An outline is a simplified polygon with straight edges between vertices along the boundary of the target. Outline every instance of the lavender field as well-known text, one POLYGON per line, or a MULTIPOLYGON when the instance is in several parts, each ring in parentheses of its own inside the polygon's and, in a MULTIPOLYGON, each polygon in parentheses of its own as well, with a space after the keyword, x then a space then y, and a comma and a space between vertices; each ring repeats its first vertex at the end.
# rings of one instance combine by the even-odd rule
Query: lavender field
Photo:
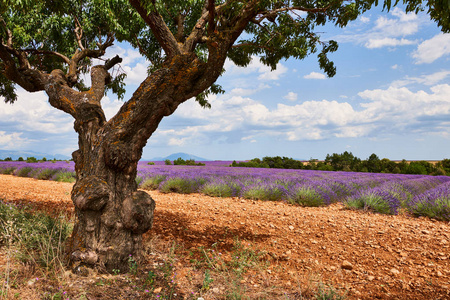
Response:
MULTIPOLYGON (((257 200, 284 201, 293 204, 305 206, 322 206, 341 201, 347 208, 368 210, 386 214, 397 214, 402 211, 418 216, 426 216, 440 220, 450 221, 450 176, 440 176, 368 173, 319 171, 313 170, 296 170, 228 167, 231 162, 224 161, 204 162, 206 166, 186 166, 166 165, 162 162, 154 162, 153 166, 144 161, 139 162, 137 181, 141 189, 158 190, 164 193, 199 193, 216 197, 238 197, 257 200)), ((0 162, 0 173, 40 179, 72 182, 75 180, 74 163, 62 161, 54 162, 49 161, 36 163, 18 162, 0 162)))

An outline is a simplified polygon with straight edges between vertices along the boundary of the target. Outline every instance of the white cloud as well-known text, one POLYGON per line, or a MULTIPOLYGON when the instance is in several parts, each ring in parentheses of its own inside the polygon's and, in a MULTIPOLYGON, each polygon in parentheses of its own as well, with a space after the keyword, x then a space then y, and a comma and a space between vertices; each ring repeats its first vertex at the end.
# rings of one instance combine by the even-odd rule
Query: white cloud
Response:
POLYGON ((296 101, 298 97, 298 94, 293 92, 290 92, 283 97, 283 98, 290 101, 296 101))
POLYGON ((427 75, 423 75, 419 77, 411 77, 407 76, 403 79, 397 80, 392 83, 391 86, 396 87, 401 87, 406 86, 410 84, 421 84, 429 86, 437 84, 445 79, 450 76, 450 71, 441 71, 427 75))
POLYGON ((112 118, 119 110, 122 105, 124 104, 124 102, 117 100, 119 99, 111 100, 108 96, 104 96, 102 99, 102 107, 104 111, 106 119, 108 120, 112 118))
POLYGON ((382 16, 378 18, 375 22, 374 32, 387 36, 406 36, 414 34, 418 32, 419 28, 418 16, 415 14, 407 14, 398 8, 394 8, 394 9, 390 14, 396 18, 389 18, 382 16))
POLYGON ((413 91, 405 87, 398 87, 392 86, 386 89, 365 90, 358 94, 365 102, 359 105, 332 100, 308 101, 293 105, 278 103, 276 107, 271 108, 255 100, 248 97, 224 95, 214 96, 209 99, 212 104, 212 110, 204 110, 193 101, 188 101, 174 114, 172 118, 182 118, 185 123, 190 125, 179 130, 169 129, 158 130, 155 134, 159 143, 177 146, 199 143, 209 144, 233 138, 238 141, 257 141, 260 136, 270 136, 290 141, 327 139, 335 137, 342 138, 372 137, 385 133, 407 134, 414 132, 436 134, 443 136, 447 135, 450 117, 450 103, 447 98, 450 93, 450 85, 445 84, 431 86, 429 93, 423 90, 413 91))
POLYGON ((73 131, 73 118, 69 115, 49 105, 47 95, 43 92, 29 93, 22 89, 17 90, 18 99, 13 105, 0 102, 0 120, 8 120, 8 123, 13 126, 15 131, 37 131, 49 133, 61 133, 73 131))
POLYGON ((399 66, 396 64, 390 67, 394 70, 398 69, 399 66))
POLYGON ((259 86, 258 87, 253 89, 249 88, 242 88, 240 87, 232 89, 229 93, 230 95, 241 96, 248 96, 253 94, 257 92, 265 89, 270 88, 270 86, 266 84, 259 84, 259 86))
POLYGON ((304 76, 303 78, 308 79, 319 79, 321 80, 326 79, 326 76, 322 73, 315 72, 311 72, 310 74, 304 76))
POLYGON ((418 42, 417 41, 405 39, 401 39, 389 38, 385 37, 387 38, 375 39, 370 39, 365 43, 365 47, 370 49, 386 47, 387 46, 391 47, 409 45, 415 44, 418 42))
POLYGON ((186 138, 170 138, 168 144, 170 146, 182 146, 185 142, 186 138))
MULTIPOLYGON (((115 46, 107 48, 104 58, 108 59, 112 58, 117 55, 122 58, 122 62, 118 65, 120 68, 118 69, 119 73, 125 72, 127 75, 125 82, 127 84, 140 84, 147 76, 147 68, 150 64, 137 50, 130 48, 126 49, 120 46, 115 46)), ((87 75, 82 75, 85 82, 88 87, 91 83, 90 75, 86 74, 87 75)), ((96 59, 93 60, 93 65, 99 64, 103 66, 104 61, 96 59)), ((114 67, 117 71, 117 66, 114 67)))
MULTIPOLYGON (((346 34, 339 35, 333 38, 341 42, 350 42, 363 45, 367 48, 374 49, 385 47, 393 47, 410 45, 418 43, 417 41, 406 38, 419 32, 419 28, 425 19, 419 17, 415 14, 407 14, 398 8, 394 8, 389 15, 378 17, 373 24, 373 27, 362 32, 360 31, 352 32, 348 30, 346 34)), ((363 24, 369 25, 370 23, 368 19, 364 19, 363 24)))
POLYGON ((450 34, 440 33, 432 38, 423 42, 419 45, 417 49, 412 55, 416 60, 416 64, 431 63, 438 59, 442 57, 450 54, 450 34))
MULTIPOLYGON (((450 116, 450 101, 448 101, 448 96, 450 92, 450 85, 445 84, 430 87, 431 93, 428 93, 422 90, 415 92, 411 91, 405 87, 398 88, 392 86, 385 90, 378 89, 374 90, 367 90, 359 93, 359 96, 370 101, 361 105, 364 109, 362 112, 365 117, 373 122, 379 122, 388 123, 392 130, 401 130, 407 127, 418 127, 415 129, 420 130, 420 124, 419 119, 426 117, 431 121, 436 123, 435 131, 440 123, 443 115, 447 121, 450 116)), ((434 131, 428 127, 422 130, 434 131)))
POLYGON ((22 133, 16 132, 11 133, 7 133, 4 131, 0 131, 0 147, 3 149, 18 149, 22 147, 29 142, 28 141, 28 140, 21 137, 22 133))
POLYGON ((142 56, 137 50, 130 48, 126 49, 120 46, 113 46, 106 49, 105 58, 112 58, 117 55, 122 58, 121 66, 125 66, 134 65, 138 62, 144 60, 145 60, 142 56))
POLYGON ((147 77, 148 75, 147 70, 148 64, 142 63, 138 63, 133 67, 127 66, 123 66, 123 69, 127 75, 125 81, 126 85, 132 85, 130 84, 138 85, 144 81, 147 77))
POLYGON ((358 19, 363 23, 369 23, 370 22, 370 18, 363 16, 362 16, 358 19))
POLYGON ((276 80, 280 79, 281 75, 282 75, 288 71, 288 68, 283 65, 279 63, 276 69, 272 71, 269 67, 265 66, 260 69, 260 73, 261 73, 258 77, 259 80, 268 81, 276 80))

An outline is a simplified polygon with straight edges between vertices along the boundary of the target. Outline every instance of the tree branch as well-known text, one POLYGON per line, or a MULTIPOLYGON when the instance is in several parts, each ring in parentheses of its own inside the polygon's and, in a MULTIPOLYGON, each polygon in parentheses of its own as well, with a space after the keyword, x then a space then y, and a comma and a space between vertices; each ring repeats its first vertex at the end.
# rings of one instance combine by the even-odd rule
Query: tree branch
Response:
POLYGON ((215 30, 215 1, 213 0, 208 0, 208 10, 209 14, 208 27, 208 34, 213 34, 215 30))
MULTIPOLYGON (((48 78, 48 82, 45 87, 45 90, 49 97, 49 101, 52 106, 71 115, 79 122, 83 122, 92 116, 100 117, 100 122, 105 122, 104 114, 100 104, 101 99, 103 98, 106 86, 110 79, 110 75, 105 66, 97 65, 91 68, 91 87, 88 91, 80 92, 73 89, 67 84, 66 76, 62 70, 53 70, 48 78)), ((109 64, 109 62, 121 60, 120 58, 116 57, 107 62, 108 66, 115 64, 113 63, 109 64)))
POLYGON ((0 58, 4 64, 4 73, 7 78, 12 81, 16 83, 26 90, 30 92, 35 92, 44 90, 45 85, 45 81, 44 74, 37 70, 31 69, 27 60, 24 60, 24 53, 21 54, 0 43, 0 58), (20 64, 19 69, 17 66, 13 56, 18 57, 20 64))
POLYGON ((108 70, 114 66, 115 65, 122 62, 122 58, 121 58, 117 55, 111 59, 107 60, 104 66, 106 70, 108 70))
POLYGON ((4 27, 7 33, 8 37, 6 43, 7 46, 10 47, 12 46, 12 35, 11 31, 7 27, 7 25, 4 19, 0 15, 0 22, 2 26, 3 27, 4 27))
POLYGON ((180 13, 182 12, 180 12, 175 19, 175 20, 177 24, 177 33, 176 37, 177 41, 183 43, 184 41, 184 26, 185 16, 180 13))
POLYGON ((182 53, 179 47, 176 39, 159 13, 155 11, 150 13, 142 6, 139 0, 129 0, 130 3, 136 10, 142 18, 149 26, 159 43, 165 52, 168 58, 176 55, 182 53))
POLYGON ((60 53, 53 51, 44 50, 32 49, 26 49, 22 51, 35 54, 49 55, 53 55, 58 57, 62 59, 65 63, 70 64, 70 59, 66 56, 60 53))
POLYGON ((74 20, 76 24, 76 26, 74 30, 76 38, 78 45, 82 51, 83 50, 85 49, 85 48, 82 43, 83 30, 81 25, 79 22, 78 18, 74 15, 74 20))
MULTIPOLYGON (((198 42, 206 42, 210 39, 204 38, 205 28, 206 24, 210 22, 214 24, 211 28, 215 28, 214 18, 211 19, 211 12, 210 12, 212 0, 206 0, 204 8, 202 12, 202 16, 198 20, 185 42, 183 47, 185 51, 193 51, 198 42)), ((225 7, 226 3, 214 7, 214 11, 213 16, 220 14, 221 9, 225 7)), ((211 35, 213 34, 213 30, 212 32, 207 32, 211 35)))
POLYGON ((90 49, 86 49, 79 51, 78 49, 72 57, 69 63, 69 71, 67 75, 70 83, 73 84, 77 81, 78 75, 78 63, 83 59, 87 57, 92 58, 98 58, 105 54, 107 48, 113 45, 114 39, 113 35, 108 35, 106 41, 102 44, 98 43, 99 49, 95 50, 90 49))
POLYGON ((195 47, 198 42, 202 38, 209 14, 209 12, 205 9, 204 8, 202 15, 199 19, 189 35, 186 39, 186 40, 183 46, 185 52, 192 52, 195 48, 195 47))

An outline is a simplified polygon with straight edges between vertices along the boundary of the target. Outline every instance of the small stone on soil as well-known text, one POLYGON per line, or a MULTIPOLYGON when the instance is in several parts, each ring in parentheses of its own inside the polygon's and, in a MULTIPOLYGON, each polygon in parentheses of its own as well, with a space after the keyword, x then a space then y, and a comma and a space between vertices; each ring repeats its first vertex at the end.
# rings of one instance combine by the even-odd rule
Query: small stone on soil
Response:
POLYGON ((349 262, 350 261, 344 260, 342 263, 341 267, 342 269, 351 270, 353 269, 353 265, 349 262))

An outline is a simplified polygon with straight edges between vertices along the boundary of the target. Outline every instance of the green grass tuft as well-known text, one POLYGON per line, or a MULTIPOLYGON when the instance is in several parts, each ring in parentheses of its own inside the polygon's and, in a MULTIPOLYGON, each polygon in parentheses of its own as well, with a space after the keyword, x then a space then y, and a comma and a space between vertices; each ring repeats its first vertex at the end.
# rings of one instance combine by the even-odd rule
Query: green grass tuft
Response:
POLYGON ((164 181, 166 177, 165 175, 157 175, 146 179, 141 183, 140 188, 146 190, 157 190, 159 187, 160 183, 164 181))
POLYGON ((63 182, 67 182, 72 183, 76 181, 76 174, 77 173, 68 171, 64 171, 62 172, 58 172, 55 176, 55 180, 58 181, 63 182))
POLYGON ((316 191, 311 188, 303 187, 298 189, 293 193, 289 199, 289 202, 300 205, 310 207, 318 207, 324 205, 324 200, 322 196, 316 191))

